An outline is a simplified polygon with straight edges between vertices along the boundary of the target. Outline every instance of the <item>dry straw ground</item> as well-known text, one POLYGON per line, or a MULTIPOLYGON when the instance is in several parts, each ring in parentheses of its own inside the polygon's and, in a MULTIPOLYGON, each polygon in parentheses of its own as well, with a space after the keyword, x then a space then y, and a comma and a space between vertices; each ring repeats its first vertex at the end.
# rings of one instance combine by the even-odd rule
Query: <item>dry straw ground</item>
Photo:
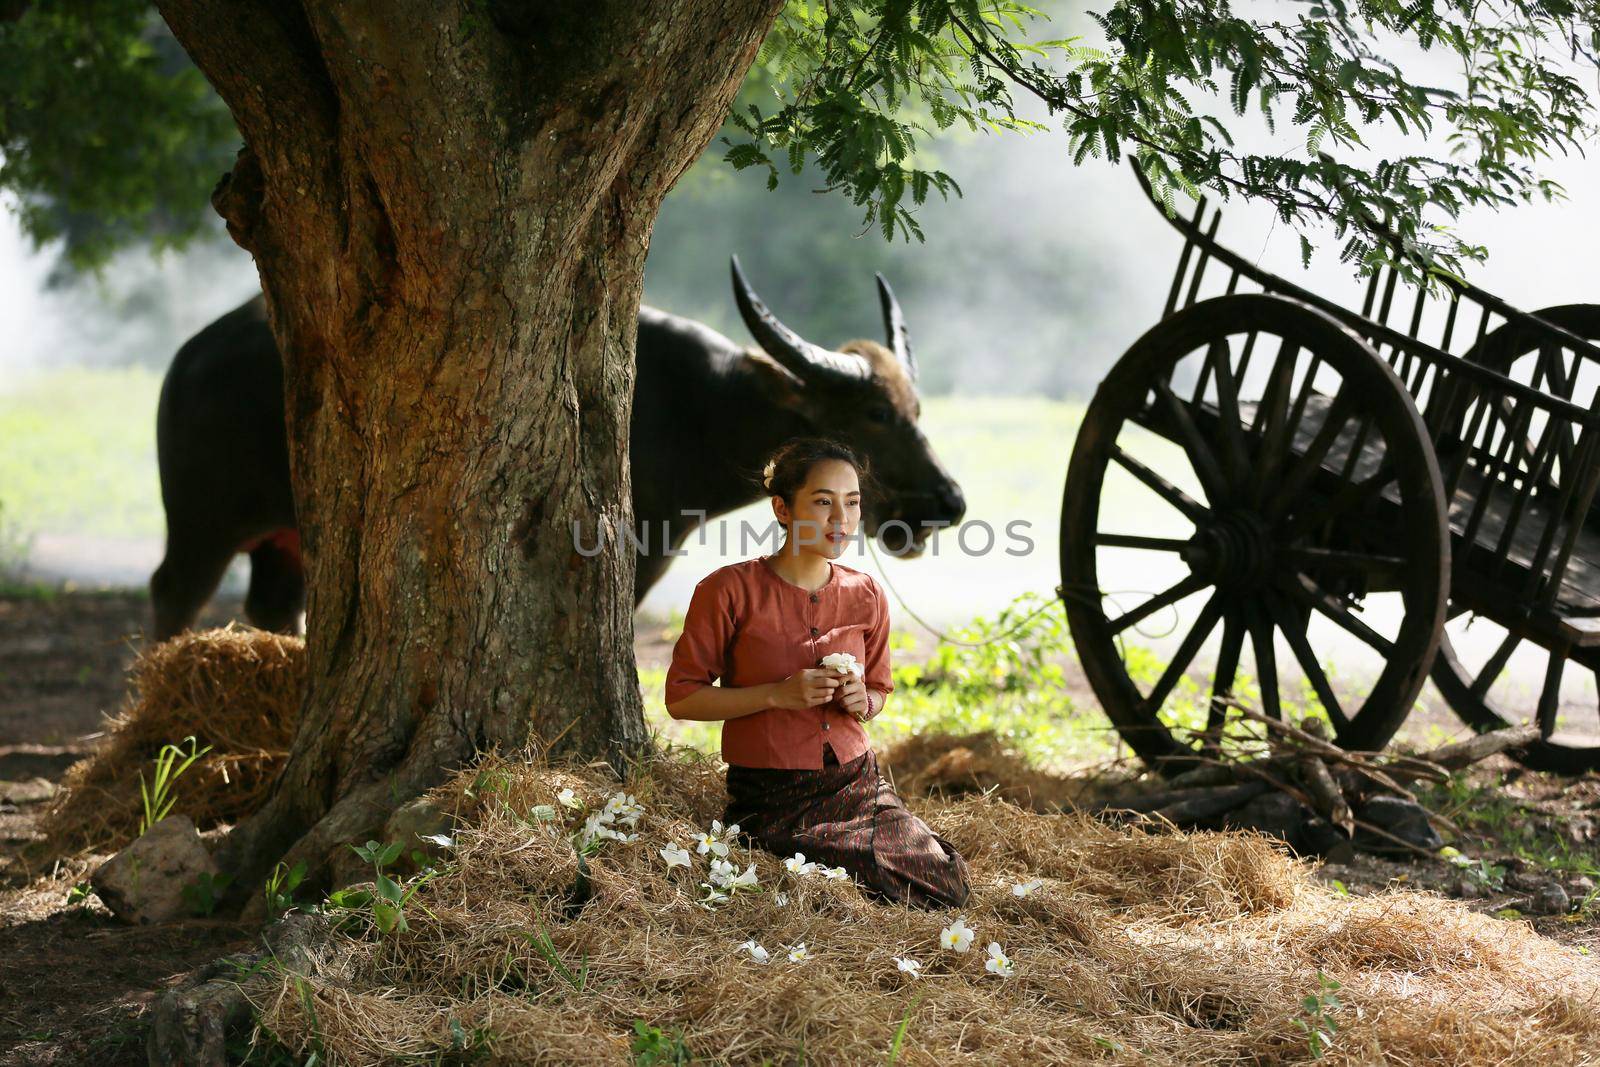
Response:
MULTIPOLYGON (((1333 1044, 1323 1062, 1418 1064, 1592 1063, 1600 1049, 1600 974, 1591 960, 1532 932, 1425 893, 1337 896, 1264 838, 1235 834, 1162 834, 1109 827, 1083 815, 1029 812, 996 795, 908 802, 970 859, 975 893, 962 914, 978 935, 965 955, 940 948, 939 931, 956 915, 869 904, 851 883, 789 874, 779 858, 735 847, 732 859, 755 863, 761 888, 710 910, 697 903, 708 857, 670 871, 658 850, 670 842, 690 846, 725 804, 720 764, 680 750, 638 767, 624 787, 644 806, 637 842, 607 841, 590 861, 593 896, 574 917, 564 908, 579 865, 567 834, 583 820, 557 799, 565 787, 596 808, 620 785, 605 767, 547 767, 536 759, 487 758, 436 793, 435 803, 455 816, 454 847, 404 909, 409 930, 382 935, 365 912, 350 912, 311 965, 291 974, 271 962, 246 981, 266 1037, 344 1065, 408 1062, 630 1063, 634 1020, 682 1032, 700 1062, 882 1064, 904 1022, 899 1064, 1007 1063, 1277 1064, 1311 1061, 1303 999, 1319 991, 1319 971, 1341 983, 1333 1044), (1015 962, 1011 978, 985 972, 983 948, 993 939, 1015 962), (738 947, 752 938, 774 957, 760 965, 738 947), (581 988, 529 940, 542 935, 581 988), (921 959, 922 977, 901 974, 894 956, 921 959), (812 958, 790 964, 785 950, 803 941, 812 958), (1038 878, 1034 894, 1016 897, 1012 885, 1038 878)), ((139 700, 112 738, 103 766, 79 769, 58 815, 127 797, 129 770, 161 743, 190 732, 215 745, 234 783, 241 751, 260 761, 272 747, 252 732, 240 750, 227 747, 247 722, 290 706, 297 649, 265 634, 199 634, 141 663, 139 700)), ((216 776, 182 781, 179 810, 237 814, 247 798, 198 788, 216 776)), ((92 824, 127 826, 122 813, 92 824)))

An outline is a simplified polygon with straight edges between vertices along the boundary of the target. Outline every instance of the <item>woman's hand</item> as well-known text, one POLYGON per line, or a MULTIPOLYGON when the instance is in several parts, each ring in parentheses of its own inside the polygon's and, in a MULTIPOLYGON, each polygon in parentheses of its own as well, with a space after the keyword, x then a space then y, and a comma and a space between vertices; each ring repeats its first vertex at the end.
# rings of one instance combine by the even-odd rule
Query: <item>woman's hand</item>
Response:
POLYGON ((836 695, 838 702, 842 708, 859 722, 865 722, 869 709, 869 705, 863 678, 851 672, 846 672, 841 679, 842 683, 836 695))
POLYGON ((773 707, 811 707, 826 703, 834 698, 840 684, 840 679, 835 669, 818 667, 801 669, 775 685, 773 692, 773 707))

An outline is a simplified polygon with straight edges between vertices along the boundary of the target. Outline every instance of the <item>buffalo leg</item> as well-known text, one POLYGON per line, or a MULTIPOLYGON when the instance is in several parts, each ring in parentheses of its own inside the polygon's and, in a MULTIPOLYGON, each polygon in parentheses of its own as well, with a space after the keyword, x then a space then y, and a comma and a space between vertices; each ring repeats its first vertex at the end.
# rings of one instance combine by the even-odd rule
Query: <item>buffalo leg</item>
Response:
POLYGON ((299 555, 269 541, 250 551, 251 571, 248 591, 244 606, 246 615, 251 624, 261 629, 287 634, 299 634, 299 618, 305 604, 305 582, 299 555))
POLYGON ((163 641, 189 628, 215 591, 235 553, 235 548, 229 544, 197 545, 169 540, 165 558, 153 575, 150 586, 154 619, 154 638, 163 641))

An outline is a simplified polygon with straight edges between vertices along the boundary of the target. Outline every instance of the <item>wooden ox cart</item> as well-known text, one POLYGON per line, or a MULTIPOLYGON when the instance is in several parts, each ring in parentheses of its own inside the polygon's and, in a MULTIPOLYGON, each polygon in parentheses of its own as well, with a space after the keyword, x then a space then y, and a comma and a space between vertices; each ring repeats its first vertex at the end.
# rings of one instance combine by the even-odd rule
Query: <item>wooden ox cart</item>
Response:
POLYGON ((1161 320, 1128 349, 1097 389, 1076 440, 1065 488, 1061 533, 1061 596, 1087 678, 1121 735, 1148 763, 1175 772, 1241 730, 1241 704, 1273 717, 1323 712, 1340 746, 1380 750, 1400 727, 1430 675, 1454 713, 1480 732, 1535 721, 1544 739, 1516 753, 1527 765, 1569 773, 1600 766, 1600 727, 1592 684, 1574 699, 1575 678, 1600 670, 1600 514, 1592 513, 1600 477, 1600 305, 1569 305, 1527 314, 1468 284, 1427 292, 1386 270, 1371 278, 1358 313, 1254 266, 1216 241, 1221 216, 1202 201, 1192 218, 1172 221, 1185 239, 1161 320), (1126 640, 1182 604, 1184 635, 1163 664, 1126 640), (1507 666, 1543 670, 1543 684, 1516 691, 1507 666), (1132 603, 1114 587, 1130 573, 1144 579, 1145 600, 1132 603), (1149 506, 1129 507, 1117 480, 1149 490, 1149 506), (1217 664, 1197 693, 1192 670, 1204 649, 1217 664), (1150 510, 1163 511, 1150 532, 1129 532, 1150 510), (1365 656, 1366 670, 1340 670, 1365 656))

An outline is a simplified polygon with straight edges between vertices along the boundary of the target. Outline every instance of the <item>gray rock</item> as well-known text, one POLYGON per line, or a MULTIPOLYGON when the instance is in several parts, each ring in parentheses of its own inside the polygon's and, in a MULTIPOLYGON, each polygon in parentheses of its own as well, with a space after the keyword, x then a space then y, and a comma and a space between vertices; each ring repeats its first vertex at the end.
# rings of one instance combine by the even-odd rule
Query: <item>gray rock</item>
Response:
POLYGON ((1537 888, 1530 896, 1528 902, 1528 912, 1538 915, 1564 915, 1570 910, 1571 901, 1565 889, 1556 881, 1549 881, 1537 888))
POLYGON ((188 916, 189 909, 183 897, 183 888, 192 883, 203 873, 219 874, 215 862, 204 846, 192 821, 187 816, 169 816, 97 869, 91 877, 91 884, 103 903, 123 921, 141 924, 160 923, 188 916))
POLYGON ((48 800, 55 795, 56 787, 50 780, 40 777, 24 781, 0 781, 0 802, 16 805, 33 804, 48 800))
POLYGON ((1408 856, 1414 853, 1395 839, 1430 853, 1442 847, 1444 843, 1429 821, 1426 810, 1413 801, 1391 796, 1372 796, 1363 801, 1353 810, 1356 819, 1385 831, 1388 836, 1371 832, 1358 826, 1353 841, 1356 849, 1380 855, 1408 856))
POLYGON ((1299 839, 1294 845, 1295 850, 1302 855, 1320 856, 1328 864, 1348 864, 1354 860, 1355 854, 1350 841, 1341 830, 1319 816, 1314 816, 1305 820, 1299 839))
POLYGON ((1450 896, 1461 899, 1478 899, 1484 895, 1484 887, 1477 881, 1462 875, 1458 875, 1447 884, 1447 891, 1450 896))
POLYGON ((1596 884, 1593 878, 1585 875, 1580 875, 1568 880, 1566 888, 1570 896, 1582 898, 1594 891, 1596 884))
POLYGON ((1255 798, 1227 816, 1226 826, 1233 829, 1257 831, 1295 844, 1309 813, 1298 801, 1284 793, 1273 791, 1255 798))
POLYGON ((404 846, 400 864, 407 869, 414 869, 413 852, 419 852, 429 861, 437 862, 449 858, 452 845, 445 843, 453 839, 451 816, 438 808, 423 797, 418 797, 394 810, 384 828, 383 844, 400 841, 404 846))

